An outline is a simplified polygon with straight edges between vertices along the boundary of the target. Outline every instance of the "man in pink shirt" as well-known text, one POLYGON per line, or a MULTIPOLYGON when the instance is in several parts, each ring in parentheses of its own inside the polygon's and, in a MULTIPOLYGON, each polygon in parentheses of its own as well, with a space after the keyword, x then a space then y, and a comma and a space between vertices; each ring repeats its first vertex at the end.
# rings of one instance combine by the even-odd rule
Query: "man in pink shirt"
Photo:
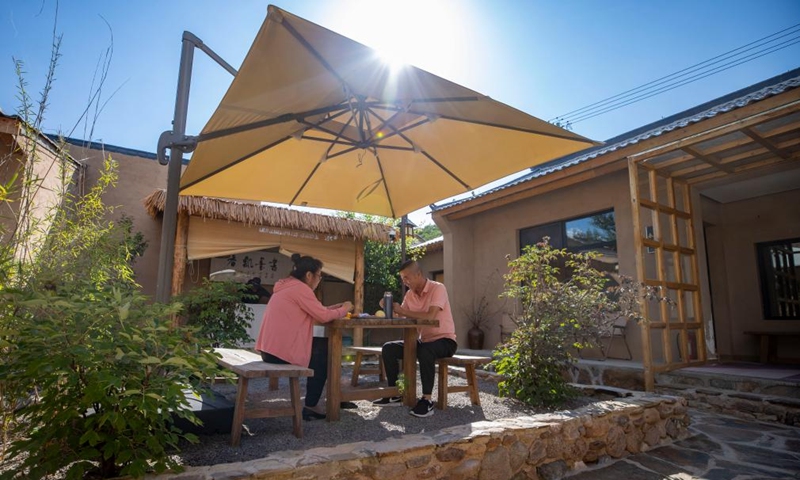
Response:
MULTIPOLYGON (((402 281, 409 289, 404 298, 402 305, 395 303, 392 308, 395 316, 419 319, 435 319, 439 321, 439 327, 421 327, 417 348, 417 352, 423 396, 409 413, 419 417, 427 417, 433 414, 434 404, 431 399, 435 377, 435 363, 437 359, 454 356, 457 347, 454 322, 446 289, 443 284, 427 279, 415 261, 407 261, 400 267, 400 276, 402 281)), ((403 340, 383 344, 382 352, 388 385, 395 386, 399 373, 399 362, 403 357, 403 340)), ((375 400, 373 404, 381 406, 401 405, 400 396, 375 400)))

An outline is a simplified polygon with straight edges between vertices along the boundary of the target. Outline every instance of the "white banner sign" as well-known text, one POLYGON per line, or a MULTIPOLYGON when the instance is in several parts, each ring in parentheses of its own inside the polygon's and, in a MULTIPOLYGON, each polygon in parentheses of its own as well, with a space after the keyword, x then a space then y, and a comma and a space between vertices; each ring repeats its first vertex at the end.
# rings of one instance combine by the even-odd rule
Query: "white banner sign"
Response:
MULTIPOLYGON (((292 267, 291 259, 279 253, 259 251, 212 258, 210 272, 213 273, 226 270, 232 270, 236 271, 232 276, 235 281, 245 282, 255 277, 260 277, 262 285, 274 285, 279 279, 287 277, 292 267)), ((226 278, 231 277, 226 274, 226 278)))

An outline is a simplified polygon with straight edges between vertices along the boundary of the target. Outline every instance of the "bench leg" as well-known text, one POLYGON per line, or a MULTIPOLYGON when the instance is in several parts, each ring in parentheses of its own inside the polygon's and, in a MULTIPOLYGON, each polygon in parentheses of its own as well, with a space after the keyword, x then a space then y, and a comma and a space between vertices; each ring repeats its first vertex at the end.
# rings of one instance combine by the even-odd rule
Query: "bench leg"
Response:
POLYGON ((760 359, 761 363, 765 364, 769 362, 770 340, 770 335, 760 335, 760 359))
POLYGON ((272 391, 277 391, 279 388, 279 377, 273 377, 269 379, 269 390, 272 391))
POLYGON ((247 395, 248 383, 248 379, 244 377, 240 376, 238 380, 238 384, 231 434, 231 446, 235 447, 240 445, 240 440, 245 413, 245 403, 247 395))
POLYGON ((379 380, 382 384, 386 379, 385 369, 382 354, 378 354, 378 358, 379 380))
POLYGON ((361 368, 361 364, 363 357, 363 352, 356 352, 353 368, 351 382, 351 387, 357 387, 361 368))
POLYGON ((467 380, 469 388, 469 392, 472 404, 480 406, 480 400, 478 391, 478 387, 476 375, 476 369, 474 364, 469 364, 465 366, 467 380))
POLYGON ((294 410, 293 421, 293 433, 298 438, 303 438, 302 427, 302 407, 300 395, 299 381, 299 377, 290 377, 289 381, 290 385, 291 402, 294 410))
POLYGON ((448 391, 447 393, 448 381, 448 366, 442 363, 437 364, 439 368, 438 375, 438 398, 436 403, 436 407, 441 410, 446 409, 447 403, 447 399, 448 391))

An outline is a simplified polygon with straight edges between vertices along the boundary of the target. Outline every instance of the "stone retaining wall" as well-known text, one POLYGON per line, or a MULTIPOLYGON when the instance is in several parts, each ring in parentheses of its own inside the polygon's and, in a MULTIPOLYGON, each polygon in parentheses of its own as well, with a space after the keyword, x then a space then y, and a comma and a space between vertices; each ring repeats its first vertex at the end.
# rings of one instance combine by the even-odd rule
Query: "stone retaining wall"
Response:
POLYGON ((419 479, 455 480, 464 479, 497 480, 526 478, 552 480, 561 478, 570 470, 601 461, 606 457, 619 458, 688 436, 689 417, 685 400, 679 397, 636 395, 631 397, 598 402, 571 412, 538 415, 498 421, 484 421, 428 433, 410 435, 378 442, 359 442, 335 447, 273 453, 262 459, 239 463, 189 468, 181 474, 150 476, 149 479, 216 480, 252 479, 301 480, 321 479, 376 480, 419 479))
POLYGON ((729 391, 705 387, 698 387, 682 385, 662 385, 657 387, 657 391, 664 393, 681 395, 687 400, 688 405, 692 407, 747 419, 785 424, 800 427, 800 398, 795 398, 775 396, 753 393, 729 391))

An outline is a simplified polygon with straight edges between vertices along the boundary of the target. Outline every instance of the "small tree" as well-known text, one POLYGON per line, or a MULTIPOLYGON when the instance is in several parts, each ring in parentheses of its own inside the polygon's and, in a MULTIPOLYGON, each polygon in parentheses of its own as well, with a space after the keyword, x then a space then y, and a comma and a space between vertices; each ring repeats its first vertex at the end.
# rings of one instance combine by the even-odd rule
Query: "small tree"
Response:
POLYGON ((501 296, 516 302, 515 311, 510 315, 517 327, 508 342, 497 350, 496 369, 506 378, 499 384, 501 394, 511 396, 534 406, 552 406, 560 404, 572 394, 561 373, 573 360, 573 350, 596 345, 600 334, 610 328, 616 315, 617 306, 609 297, 605 289, 607 279, 601 272, 591 267, 591 259, 596 255, 589 253, 572 253, 564 249, 553 249, 545 238, 545 242, 525 247, 523 255, 509 262, 510 271, 505 276, 505 290, 501 296), (559 280, 560 269, 557 264, 564 265, 570 275, 568 280, 559 280))
POLYGON ((247 329, 254 319, 252 310, 242 301, 244 296, 254 296, 247 293, 248 286, 228 281, 220 282, 204 279, 202 286, 191 290, 181 296, 180 301, 184 306, 183 312, 189 326, 196 327, 204 346, 223 347, 237 347, 252 340, 248 334, 247 329))

